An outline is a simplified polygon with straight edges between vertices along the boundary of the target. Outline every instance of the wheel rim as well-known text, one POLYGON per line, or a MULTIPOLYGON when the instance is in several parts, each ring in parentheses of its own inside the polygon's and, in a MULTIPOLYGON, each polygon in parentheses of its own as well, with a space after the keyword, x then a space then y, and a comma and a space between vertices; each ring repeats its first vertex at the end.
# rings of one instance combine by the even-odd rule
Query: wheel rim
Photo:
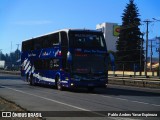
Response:
POLYGON ((61 90, 62 89, 60 79, 58 78, 57 82, 57 86, 58 90, 61 90))

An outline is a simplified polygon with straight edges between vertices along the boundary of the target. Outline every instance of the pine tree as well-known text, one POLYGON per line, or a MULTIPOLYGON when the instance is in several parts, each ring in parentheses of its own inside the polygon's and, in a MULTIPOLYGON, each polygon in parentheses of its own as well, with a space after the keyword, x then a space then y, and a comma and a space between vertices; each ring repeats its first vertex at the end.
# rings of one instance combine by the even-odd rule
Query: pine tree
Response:
POLYGON ((140 58, 143 61, 141 65, 145 64, 144 63, 144 53, 141 49, 142 43, 141 45, 142 39, 141 37, 142 33, 141 34, 139 26, 140 24, 140 18, 138 18, 139 16, 138 9, 134 3, 134 0, 130 0, 126 7, 122 16, 122 24, 120 32, 118 41, 117 42, 117 53, 116 51, 117 62, 123 64, 125 63, 125 68, 128 68, 129 70, 133 70, 133 65, 136 64, 140 64, 140 58))

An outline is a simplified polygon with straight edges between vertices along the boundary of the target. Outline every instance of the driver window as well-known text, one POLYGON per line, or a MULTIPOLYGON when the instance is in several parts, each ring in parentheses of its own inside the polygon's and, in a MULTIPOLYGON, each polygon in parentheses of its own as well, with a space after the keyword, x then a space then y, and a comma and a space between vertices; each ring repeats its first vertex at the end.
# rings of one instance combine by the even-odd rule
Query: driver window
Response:
POLYGON ((67 59, 68 45, 68 41, 67 34, 66 32, 62 32, 60 33, 61 37, 61 47, 62 51, 61 49, 62 59, 62 66, 65 70, 66 67, 67 59))

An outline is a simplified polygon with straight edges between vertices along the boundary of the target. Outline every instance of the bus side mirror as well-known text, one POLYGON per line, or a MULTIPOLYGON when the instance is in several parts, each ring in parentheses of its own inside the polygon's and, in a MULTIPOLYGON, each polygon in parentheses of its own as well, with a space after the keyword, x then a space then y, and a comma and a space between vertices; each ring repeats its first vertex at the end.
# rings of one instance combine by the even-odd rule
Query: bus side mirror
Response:
POLYGON ((67 62, 70 63, 72 62, 72 56, 70 52, 68 50, 67 55, 67 62))
POLYGON ((109 53, 109 56, 111 63, 112 66, 115 66, 115 58, 113 54, 111 53, 109 53))

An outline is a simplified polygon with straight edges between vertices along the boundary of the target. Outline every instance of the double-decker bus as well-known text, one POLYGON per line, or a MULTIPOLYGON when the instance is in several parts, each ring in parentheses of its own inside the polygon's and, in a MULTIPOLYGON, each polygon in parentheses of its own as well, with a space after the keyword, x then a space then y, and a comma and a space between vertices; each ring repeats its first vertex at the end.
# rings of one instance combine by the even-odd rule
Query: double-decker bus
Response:
POLYGON ((104 37, 102 32, 96 30, 74 29, 65 29, 37 37, 27 40, 22 42, 21 65, 21 74, 22 78, 29 82, 30 85, 43 84, 52 85, 57 87, 57 89, 61 90, 66 87, 67 88, 73 88, 84 87, 91 91, 98 87, 106 87, 108 80, 107 57, 107 49, 104 37))

